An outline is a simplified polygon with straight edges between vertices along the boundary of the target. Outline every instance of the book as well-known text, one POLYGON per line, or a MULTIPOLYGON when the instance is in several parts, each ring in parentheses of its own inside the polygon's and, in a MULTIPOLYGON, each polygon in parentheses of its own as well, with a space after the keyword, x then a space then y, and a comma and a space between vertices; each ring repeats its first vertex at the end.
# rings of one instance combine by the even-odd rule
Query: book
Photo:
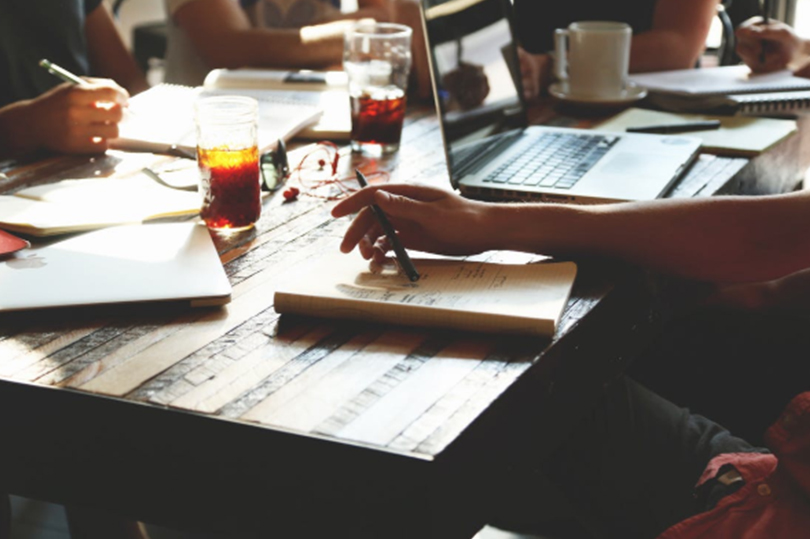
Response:
POLYGON ((351 114, 348 90, 348 77, 344 71, 290 71, 267 69, 215 69, 209 73, 204 82, 203 87, 209 90, 226 91, 238 94, 248 91, 261 91, 269 98, 301 101, 317 107, 323 111, 321 118, 316 122, 296 132, 296 138, 308 140, 349 140, 351 133, 351 114))
POLYGON ((795 76, 788 70, 765 74, 753 74, 747 66, 740 65, 634 74, 629 77, 630 82, 648 89, 647 103, 665 110, 680 112, 702 112, 715 111, 719 113, 761 115, 773 113, 788 113, 810 109, 810 79, 795 76))
POLYGON ((241 68, 237 69, 213 69, 206 77, 203 84, 205 88, 227 89, 231 88, 240 89, 272 89, 294 91, 324 91, 336 89, 346 89, 348 85, 348 77, 344 71, 283 70, 261 69, 241 68))
POLYGON ((39 237, 92 230, 117 225, 134 224, 161 218, 197 215, 202 204, 198 193, 167 188, 156 183, 144 174, 138 174, 130 177, 67 180, 28 188, 11 195, 0 196, 0 227, 9 231, 39 237))
POLYGON ((196 157, 196 139, 194 113, 194 102, 200 98, 221 95, 244 95, 255 98, 259 104, 259 124, 258 135, 260 152, 274 148, 278 139, 288 140, 303 129, 317 122, 324 111, 315 102, 296 99, 294 95, 278 96, 259 90, 232 91, 167 84, 160 84, 131 98, 125 119, 119 125, 119 138, 110 141, 110 147, 117 150, 162 153, 192 158, 196 157))
POLYGON ((307 263, 311 266, 280 285, 274 297, 274 305, 277 312, 328 318, 352 319, 372 322, 424 327, 434 327, 484 332, 544 336, 552 336, 570 294, 576 274, 576 264, 569 262, 508 263, 467 259, 424 258, 413 260, 422 277, 414 283, 392 263, 380 266, 362 259, 359 255, 335 253, 307 263))
POLYGON ((734 116, 728 116, 693 114, 682 114, 635 108, 630 108, 593 128, 603 131, 624 132, 627 128, 654 125, 673 125, 702 120, 718 120, 722 123, 719 129, 684 133, 690 137, 696 137, 702 139, 702 151, 716 155, 750 157, 761 154, 798 131, 796 120, 734 116))

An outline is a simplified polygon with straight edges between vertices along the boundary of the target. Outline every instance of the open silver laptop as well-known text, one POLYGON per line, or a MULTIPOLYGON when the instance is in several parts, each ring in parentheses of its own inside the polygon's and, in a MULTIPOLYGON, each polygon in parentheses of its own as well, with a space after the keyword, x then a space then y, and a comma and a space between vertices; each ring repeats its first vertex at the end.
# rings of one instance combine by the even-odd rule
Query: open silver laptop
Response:
POLYGON ((516 47, 512 28, 510 0, 421 0, 433 84, 451 181, 465 196, 495 200, 528 200, 585 203, 652 199, 663 195, 698 155, 700 141, 691 137, 613 133, 588 130, 528 125, 516 47))
POLYGON ((0 259, 0 312, 47 308, 166 301, 188 302, 192 306, 222 305, 230 301, 231 288, 206 226, 192 223, 171 223, 112 227, 82 234, 38 248, 26 249, 0 259))

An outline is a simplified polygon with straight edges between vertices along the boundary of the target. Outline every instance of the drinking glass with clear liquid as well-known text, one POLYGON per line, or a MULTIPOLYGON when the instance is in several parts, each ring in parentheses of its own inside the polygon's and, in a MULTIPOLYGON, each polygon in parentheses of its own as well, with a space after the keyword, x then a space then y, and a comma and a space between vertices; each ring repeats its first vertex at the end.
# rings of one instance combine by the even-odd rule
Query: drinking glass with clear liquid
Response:
POLYGON ((352 123, 351 144, 353 151, 378 154, 394 152, 399 148, 406 107, 406 92, 411 64, 411 30, 408 26, 397 24, 360 22, 345 34, 343 67, 348 76, 352 123))

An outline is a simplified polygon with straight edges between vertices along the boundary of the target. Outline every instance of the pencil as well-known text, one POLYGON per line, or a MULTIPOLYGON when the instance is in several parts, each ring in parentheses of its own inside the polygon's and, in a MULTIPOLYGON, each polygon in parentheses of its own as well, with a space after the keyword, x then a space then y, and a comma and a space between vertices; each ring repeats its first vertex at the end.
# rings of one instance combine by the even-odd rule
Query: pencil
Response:
POLYGON ((45 69, 50 73, 67 82, 79 85, 88 85, 87 81, 65 69, 53 63, 46 59, 39 60, 39 66, 45 69))
MULTIPOLYGON (((385 214, 379 206, 371 203, 370 208, 381 226, 395 253, 398 263, 405 272, 409 279, 414 282, 419 280, 420 276, 406 251, 399 240, 392 225, 385 214)), ((367 187, 368 185, 365 177, 359 170, 355 169, 357 179, 361 187, 367 187)))

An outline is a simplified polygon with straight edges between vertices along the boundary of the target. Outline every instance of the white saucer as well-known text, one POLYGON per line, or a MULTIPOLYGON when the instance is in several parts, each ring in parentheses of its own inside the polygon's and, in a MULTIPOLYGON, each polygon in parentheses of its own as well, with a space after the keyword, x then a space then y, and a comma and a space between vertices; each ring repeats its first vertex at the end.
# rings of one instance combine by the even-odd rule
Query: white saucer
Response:
POLYGON ((581 96, 570 93, 567 82, 566 81, 552 83, 549 88, 549 93, 554 97, 560 100, 568 103, 591 106, 612 107, 630 104, 646 97, 647 93, 647 89, 632 83, 629 83, 622 93, 616 96, 606 97, 581 96))

